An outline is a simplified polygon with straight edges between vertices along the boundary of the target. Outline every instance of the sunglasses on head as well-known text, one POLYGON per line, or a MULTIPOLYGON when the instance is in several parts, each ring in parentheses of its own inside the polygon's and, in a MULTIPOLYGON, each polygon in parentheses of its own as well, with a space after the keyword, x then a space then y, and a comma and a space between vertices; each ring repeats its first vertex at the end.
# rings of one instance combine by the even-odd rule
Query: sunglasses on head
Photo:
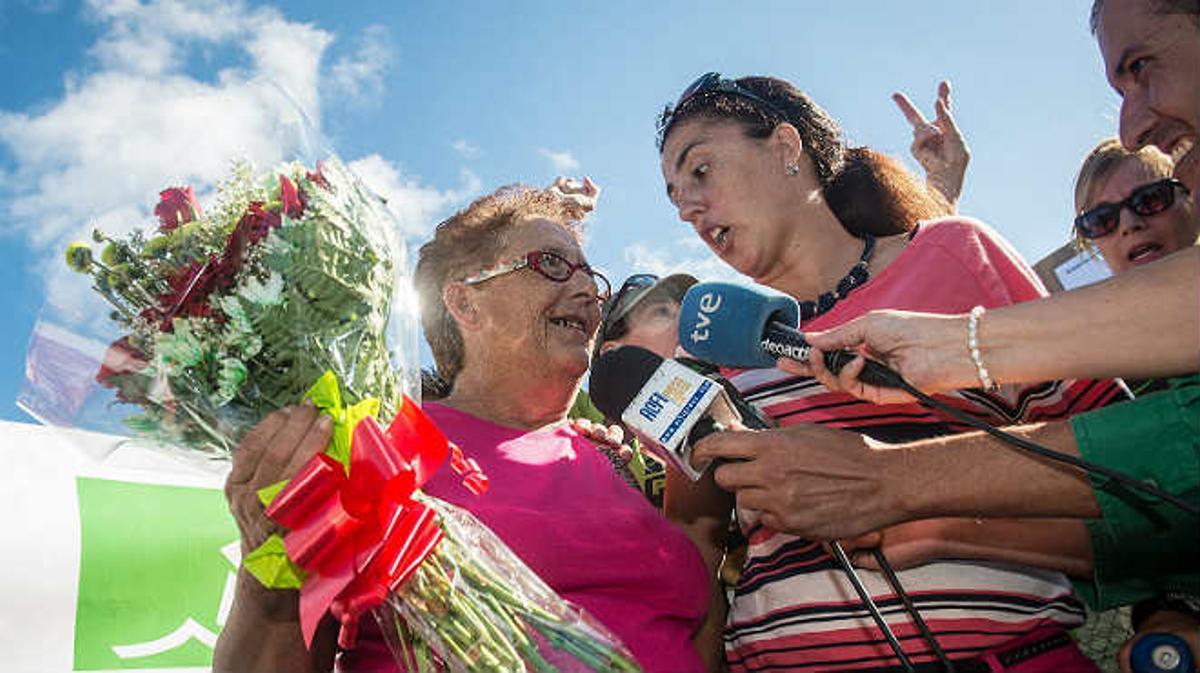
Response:
POLYGON ((581 271, 588 275, 597 289, 597 298, 601 301, 608 301, 612 289, 606 277, 593 269, 586 262, 576 264, 559 254, 551 251, 535 250, 512 262, 503 263, 472 276, 465 278, 462 282, 467 285, 475 285, 499 276, 523 269, 531 269, 549 280, 562 283, 568 281, 576 271, 581 271))
POLYGON ((1156 215, 1171 207, 1175 201, 1175 192, 1178 187, 1185 195, 1189 192, 1178 179, 1168 178, 1136 187, 1124 200, 1117 203, 1103 203, 1080 214, 1074 220, 1075 229, 1082 238, 1093 239, 1105 236, 1116 230, 1119 224, 1121 210, 1127 208, 1142 217, 1156 215))
POLYGON ((625 313, 625 306, 635 290, 646 288, 651 286, 659 280, 658 275, 642 273, 633 275, 626 279, 617 292, 602 306, 602 332, 607 336, 614 326, 616 321, 609 320, 613 315, 620 316, 625 313))
POLYGON ((783 118, 787 118, 777 106, 758 94, 741 85, 735 80, 723 78, 716 72, 709 72, 700 76, 685 89, 672 107, 665 111, 659 121, 657 132, 661 144, 674 120, 675 114, 691 100, 704 95, 715 93, 721 93, 737 96, 761 106, 769 112, 783 118))

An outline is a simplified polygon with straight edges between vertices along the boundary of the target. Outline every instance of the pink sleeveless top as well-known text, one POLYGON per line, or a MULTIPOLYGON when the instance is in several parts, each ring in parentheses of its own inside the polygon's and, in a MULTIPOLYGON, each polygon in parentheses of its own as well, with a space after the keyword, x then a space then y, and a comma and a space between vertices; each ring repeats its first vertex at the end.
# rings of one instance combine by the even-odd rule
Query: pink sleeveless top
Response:
MULTIPOLYGON (((689 538, 651 506, 644 496, 619 479, 606 458, 565 423, 532 432, 498 425, 437 403, 426 403, 422 408, 466 455, 476 459, 490 480, 490 489, 480 497, 470 494, 447 465, 428 482, 425 492, 467 509, 499 535, 557 594, 581 607, 621 639, 646 671, 692 673, 704 668, 690 638, 707 611, 709 587, 705 565, 689 538)), ((339 657, 340 671, 398 671, 372 620, 364 617, 358 648, 339 657)))

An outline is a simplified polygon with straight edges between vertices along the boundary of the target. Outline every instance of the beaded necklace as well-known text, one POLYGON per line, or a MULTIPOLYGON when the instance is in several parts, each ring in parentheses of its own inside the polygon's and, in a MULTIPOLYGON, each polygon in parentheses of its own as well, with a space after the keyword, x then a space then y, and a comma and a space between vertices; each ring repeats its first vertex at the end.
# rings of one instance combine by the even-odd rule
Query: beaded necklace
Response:
POLYGON ((875 248, 876 238, 870 234, 864 234, 864 249, 859 260, 837 284, 835 290, 822 293, 816 301, 800 301, 801 322, 807 321, 831 310, 839 300, 843 299, 851 292, 868 281, 869 277, 868 266, 875 248))

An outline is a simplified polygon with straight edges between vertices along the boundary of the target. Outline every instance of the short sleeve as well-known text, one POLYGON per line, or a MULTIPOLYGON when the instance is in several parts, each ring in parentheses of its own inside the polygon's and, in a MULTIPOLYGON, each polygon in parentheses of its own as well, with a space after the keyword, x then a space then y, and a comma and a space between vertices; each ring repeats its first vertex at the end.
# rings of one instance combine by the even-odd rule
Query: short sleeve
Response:
MULTIPOLYGON (((1100 609, 1131 603, 1161 592, 1200 593, 1200 520, 1169 503, 1122 488, 1101 477, 1091 477, 1102 518, 1087 522, 1094 552, 1094 575, 1092 583, 1077 583, 1077 588, 1090 604, 1100 609)), ((1083 458, 1119 470, 1149 482, 1200 507, 1200 376, 1195 375, 1172 380, 1171 389, 1071 418, 1072 427, 1083 458)))

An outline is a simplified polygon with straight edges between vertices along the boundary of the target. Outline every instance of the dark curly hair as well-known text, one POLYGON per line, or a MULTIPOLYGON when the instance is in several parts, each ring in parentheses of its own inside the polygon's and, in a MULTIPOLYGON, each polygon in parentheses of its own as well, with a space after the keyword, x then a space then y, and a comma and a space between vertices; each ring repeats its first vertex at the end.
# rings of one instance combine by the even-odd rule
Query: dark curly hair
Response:
POLYGON ((658 120, 658 148, 660 155, 671 130, 681 122, 691 119, 729 120, 739 123, 749 138, 766 139, 780 123, 789 123, 796 128, 822 189, 825 201, 846 230, 857 238, 866 234, 884 236, 908 232, 920 221, 953 213, 944 196, 929 188, 895 159, 865 147, 849 147, 839 124, 806 94, 785 80, 772 77, 755 76, 736 79, 736 85, 768 104, 724 90, 714 90, 695 95, 674 106, 665 107, 658 120))

